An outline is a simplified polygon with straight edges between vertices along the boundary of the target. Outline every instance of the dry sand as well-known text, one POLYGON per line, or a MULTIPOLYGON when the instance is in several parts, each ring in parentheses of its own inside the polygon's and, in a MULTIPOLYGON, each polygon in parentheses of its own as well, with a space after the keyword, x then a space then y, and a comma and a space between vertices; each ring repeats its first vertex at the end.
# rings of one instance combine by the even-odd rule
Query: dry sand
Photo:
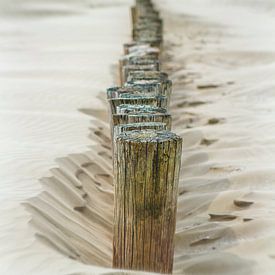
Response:
MULTIPOLYGON (((128 11, 130 1, 57 1, 25 1, 10 1, 8 5, 2 0, 0 4, 1 10, 1 48, 0 57, 1 109, 0 114, 1 128, 0 257, 1 274, 123 274, 110 269, 112 250, 112 208, 113 196, 109 133, 106 111, 108 106, 102 99, 105 93, 97 94, 111 84, 116 77, 114 65, 121 52, 122 43, 129 40, 130 26, 128 11), (90 135, 86 137, 91 124, 90 135)), ((275 274, 275 192, 274 148, 275 134, 274 112, 275 60, 274 44, 275 36, 275 1, 194 0, 190 1, 158 0, 158 5, 165 20, 165 39, 164 70, 168 72, 175 85, 171 105, 173 114, 174 130, 184 138, 178 210, 174 274, 275 274)))

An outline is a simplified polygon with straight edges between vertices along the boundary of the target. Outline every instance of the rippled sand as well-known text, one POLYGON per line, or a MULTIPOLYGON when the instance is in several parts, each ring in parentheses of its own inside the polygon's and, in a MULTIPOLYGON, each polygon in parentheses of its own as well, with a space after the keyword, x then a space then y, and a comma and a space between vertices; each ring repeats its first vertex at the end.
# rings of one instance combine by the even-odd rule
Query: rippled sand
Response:
MULTIPOLYGON (((125 0, 116 5, 111 1, 90 1, 49 2, 27 1, 26 5, 17 5, 21 1, 13 1, 14 7, 1 3, 7 10, 2 14, 0 27, 1 39, 0 67, 1 99, 1 149, 0 236, 0 274, 122 274, 118 271, 111 270, 112 242, 112 214, 113 196, 109 128, 103 90, 116 80, 116 62, 121 52, 122 43, 129 40, 130 26, 128 11, 131 2, 125 0)), ((184 138, 184 145, 179 195, 174 274, 275 274, 275 229, 274 225, 275 197, 274 143, 275 139, 274 107, 275 65, 274 36, 275 1, 248 1, 204 0, 196 1, 158 0, 158 6, 165 21, 165 44, 162 69, 168 72, 174 84, 171 106, 175 131, 184 138)))

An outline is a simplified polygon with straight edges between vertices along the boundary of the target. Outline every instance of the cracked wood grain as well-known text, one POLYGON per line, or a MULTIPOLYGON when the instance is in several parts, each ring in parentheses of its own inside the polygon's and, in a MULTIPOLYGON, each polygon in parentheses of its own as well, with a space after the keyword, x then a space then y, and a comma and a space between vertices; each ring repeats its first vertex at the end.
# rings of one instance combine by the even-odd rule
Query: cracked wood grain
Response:
POLYGON ((181 154, 182 139, 177 135, 167 131, 146 130, 138 131, 133 131, 125 132, 117 136, 116 141, 114 169, 115 191, 114 229, 113 248, 113 266, 116 268, 151 271, 163 273, 171 273, 173 265, 174 241, 179 174, 181 154))

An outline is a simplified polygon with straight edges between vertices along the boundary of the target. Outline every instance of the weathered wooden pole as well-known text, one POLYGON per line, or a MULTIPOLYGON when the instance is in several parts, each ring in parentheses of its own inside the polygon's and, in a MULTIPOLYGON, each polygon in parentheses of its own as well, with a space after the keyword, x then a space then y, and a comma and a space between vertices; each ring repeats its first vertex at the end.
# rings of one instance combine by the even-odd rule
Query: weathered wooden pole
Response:
POLYGON ((148 51, 148 50, 152 50, 158 52, 159 54, 159 49, 151 46, 151 45, 147 43, 143 43, 136 41, 129 43, 125 43, 123 46, 124 55, 128 55, 138 51, 144 50, 145 47, 146 49, 145 53, 149 52, 148 51))
POLYGON ((163 29, 161 22, 157 21, 147 20, 139 20, 132 32, 133 39, 134 41, 138 41, 138 37, 143 36, 144 36, 144 34, 149 32, 155 37, 162 37, 162 27, 163 29))
POLYGON ((132 82, 128 82, 122 87, 112 87, 108 89, 107 90, 107 98, 109 99, 123 97, 123 95, 127 95, 131 94, 135 95, 154 96, 170 94, 170 93, 163 91, 161 88, 162 83, 161 83, 157 81, 153 81, 151 82, 148 81, 144 82, 137 82, 139 83, 132 82))
POLYGON ((116 137, 122 133, 126 132, 127 131, 140 130, 138 131, 145 130, 156 130, 160 131, 163 130, 167 130, 167 126, 166 123, 158 122, 144 122, 140 123, 135 123, 123 124, 115 126, 114 125, 113 132, 113 141, 112 139, 113 145, 113 156, 115 155, 116 147, 116 137))
POLYGON ((159 69, 159 62, 153 62, 155 63, 148 62, 148 64, 143 64, 127 65, 123 66, 122 69, 121 75, 120 77, 121 81, 121 85, 122 85, 126 82, 128 77, 130 73, 130 72, 141 71, 158 71, 159 69))
POLYGON ((159 59, 159 50, 156 48, 150 48, 152 47, 140 50, 137 50, 122 57, 119 61, 119 70, 120 74, 122 74, 123 68, 123 66, 130 64, 130 60, 136 58, 143 57, 141 58, 146 58, 147 60, 151 60, 158 61, 159 59))
POLYGON ((146 57, 133 57, 131 58, 130 58, 125 66, 138 65, 155 65, 156 67, 156 69, 154 69, 160 71, 160 61, 155 59, 150 59, 146 57))
POLYGON ((117 113, 120 114, 127 114, 143 112, 144 113, 167 113, 167 110, 164 108, 157 107, 148 105, 144 105, 128 104, 124 104, 117 106, 117 113))
POLYGON ((146 123, 137 123, 125 124, 119 125, 114 127, 114 136, 115 138, 120 134, 127 131, 140 130, 146 130, 150 129, 155 130, 167 130, 167 127, 165 123, 157 122, 148 122, 146 123))
POLYGON ((149 271, 163 273, 172 273, 174 249, 174 237, 176 220, 177 198, 181 152, 182 141, 180 137, 168 131, 144 130, 140 131, 128 131, 116 136, 115 160, 114 164, 115 196, 114 228, 113 249, 113 267, 118 268, 149 271))
POLYGON ((135 6, 131 8, 133 25, 132 32, 133 42, 124 44, 124 55, 119 62, 119 67, 121 87, 114 87, 107 90, 107 97, 110 105, 113 158, 114 164, 115 205, 114 218, 113 257, 113 267, 117 268, 157 272, 171 274, 173 267, 174 241, 176 218, 177 197, 182 141, 180 137, 170 132, 171 126, 171 116, 168 112, 172 83, 167 74, 160 71, 160 59, 163 36, 163 23, 159 16, 159 12, 155 10, 151 0, 136 0, 135 6))
POLYGON ((161 122, 166 124, 168 130, 171 130, 172 122, 171 116, 167 111, 166 109, 154 107, 146 105, 142 106, 134 105, 125 105, 120 107, 117 111, 117 114, 113 114, 112 117, 112 125, 113 127, 118 125, 125 124, 133 123, 148 122, 161 122))
POLYGON ((168 102, 167 97, 163 96, 155 96, 141 95, 125 94, 118 98, 113 98, 108 100, 110 105, 112 115, 117 113, 117 107, 124 104, 128 104, 133 105, 133 104, 140 105, 147 105, 168 109, 168 102))
POLYGON ((168 74, 163 72, 157 71, 148 70, 150 71, 135 70, 137 71, 133 71, 129 72, 127 81, 145 80, 156 80, 163 81, 168 80, 168 74))
POLYGON ((171 80, 167 79, 168 80, 157 80, 153 79, 149 80, 140 79, 140 80, 127 81, 124 86, 128 88, 132 88, 134 90, 143 90, 148 92, 149 93, 156 93, 160 95, 166 96, 168 99, 168 103, 170 102, 170 98, 172 89, 172 84, 171 80))
POLYGON ((132 27, 134 27, 136 23, 137 18, 136 17, 136 7, 134 6, 132 7, 131 8, 131 13, 132 23, 132 27))
POLYGON ((171 126, 172 122, 171 119, 171 115, 166 113, 146 113, 138 112, 140 113, 130 114, 114 114, 113 117, 113 126, 124 124, 132 123, 147 122, 161 122, 166 124, 168 130, 171 130, 171 126))

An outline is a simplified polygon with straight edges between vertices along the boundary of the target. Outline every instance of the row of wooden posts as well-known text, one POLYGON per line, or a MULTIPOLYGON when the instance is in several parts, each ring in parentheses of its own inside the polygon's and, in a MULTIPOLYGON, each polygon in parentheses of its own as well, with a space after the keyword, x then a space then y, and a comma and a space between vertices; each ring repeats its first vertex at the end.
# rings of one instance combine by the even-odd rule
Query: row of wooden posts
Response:
POLYGON ((136 0, 136 4, 131 10, 133 27, 132 32, 133 42, 124 45, 124 54, 119 63, 121 86, 107 89, 107 97, 110 104, 110 116, 113 153, 115 197, 113 248, 113 268, 150 271, 171 274, 173 267, 174 242, 179 174, 182 145, 182 139, 170 131, 172 125, 171 116, 169 112, 169 104, 172 88, 172 83, 169 79, 167 74, 161 71, 161 52, 163 40, 163 23, 150 0, 136 0))

